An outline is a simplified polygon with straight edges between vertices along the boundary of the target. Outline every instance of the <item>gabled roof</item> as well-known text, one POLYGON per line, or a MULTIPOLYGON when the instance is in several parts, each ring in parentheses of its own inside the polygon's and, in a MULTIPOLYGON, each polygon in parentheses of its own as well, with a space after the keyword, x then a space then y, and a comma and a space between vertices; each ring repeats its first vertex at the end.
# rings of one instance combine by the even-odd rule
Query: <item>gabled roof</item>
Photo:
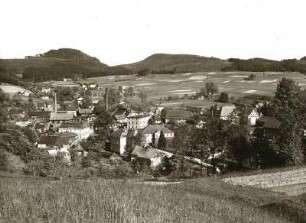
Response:
POLYGON ((54 113, 56 112, 51 112, 50 119, 50 121, 64 121, 73 120, 74 117, 73 113, 69 112, 60 112, 54 113))
POLYGON ((150 125, 144 129, 143 134, 151 134, 161 131, 163 131, 163 133, 173 133, 173 131, 163 126, 159 125, 150 125))
POLYGON ((223 117, 227 117, 231 115, 231 114, 235 109, 236 108, 235 105, 225 105, 227 106, 222 106, 221 111, 221 112, 220 116, 223 117))
POLYGON ((169 110, 168 112, 167 110, 166 118, 171 119, 188 119, 193 115, 192 112, 184 110, 169 110))

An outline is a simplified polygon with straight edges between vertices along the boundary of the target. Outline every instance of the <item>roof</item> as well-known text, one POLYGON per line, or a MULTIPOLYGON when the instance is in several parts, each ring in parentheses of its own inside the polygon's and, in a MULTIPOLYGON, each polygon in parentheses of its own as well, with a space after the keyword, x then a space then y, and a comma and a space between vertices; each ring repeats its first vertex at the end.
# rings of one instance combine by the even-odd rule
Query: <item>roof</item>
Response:
POLYGON ((268 116, 264 116, 260 117, 257 121, 259 126, 264 127, 262 128, 275 129, 279 129, 281 125, 281 124, 276 118, 268 116))
POLYGON ((151 134, 161 131, 163 131, 163 133, 173 133, 173 131, 163 126, 159 125, 150 125, 144 129, 143 134, 151 134))
POLYGON ((61 136, 65 137, 76 138, 77 136, 77 134, 73 132, 63 132, 62 131, 61 136))
POLYGON ((60 136, 59 136, 56 141, 55 144, 55 146, 61 146, 70 144, 70 137, 60 136))
POLYGON ((68 122, 66 123, 62 123, 59 128, 71 128, 82 129, 86 127, 82 122, 68 122))
POLYGON ((85 109, 87 108, 84 109, 80 108, 79 107, 78 112, 80 115, 87 114, 91 114, 92 112, 92 110, 90 109, 85 109))
POLYGON ((40 140, 39 140, 38 144, 45 144, 47 146, 54 146, 56 141, 57 140, 59 136, 57 135, 50 135, 46 136, 41 136, 40 140))
POLYGON ((143 113, 132 113, 132 112, 126 117, 129 118, 139 118, 150 117, 150 115, 143 113))
POLYGON ((73 113, 69 112, 51 112, 50 119, 50 121, 63 121, 72 120, 74 116, 73 113))
POLYGON ((235 105, 225 105, 227 106, 222 106, 221 111, 221 112, 220 116, 223 117, 227 117, 231 115, 231 114, 235 109, 236 108, 235 105))
POLYGON ((153 148, 146 148, 139 146, 136 145, 133 150, 131 154, 132 156, 136 156, 140 158, 150 159, 153 158, 161 157, 172 154, 168 152, 153 148))
POLYGON ((171 119, 188 119, 193 115, 192 112, 183 110, 169 110, 168 112, 167 110, 166 118, 171 119))

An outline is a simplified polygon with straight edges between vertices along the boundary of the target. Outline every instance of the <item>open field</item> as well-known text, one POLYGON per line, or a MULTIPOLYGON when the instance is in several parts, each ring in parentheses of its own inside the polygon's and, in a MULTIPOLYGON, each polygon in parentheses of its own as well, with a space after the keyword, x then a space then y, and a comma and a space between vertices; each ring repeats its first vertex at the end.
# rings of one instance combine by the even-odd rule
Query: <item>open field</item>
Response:
POLYGON ((284 193, 291 196, 294 196, 302 194, 306 194, 306 167, 295 169, 290 170, 280 171, 269 173, 258 174, 246 176, 241 176, 225 178, 222 180, 225 182, 233 184, 233 185, 248 186, 270 190, 275 192, 284 193))
POLYGON ((19 86, 13 85, 4 84, 0 84, 0 89, 5 93, 11 96, 9 97, 11 97, 15 94, 19 92, 24 93, 22 92, 28 91, 24 88, 19 86))
POLYGON ((150 184, 133 180, 106 180, 98 179, 90 181, 53 181, 37 178, 17 178, 0 176, 0 222, 183 222, 284 222, 297 222, 302 217, 294 213, 291 215, 285 215, 281 213, 271 212, 263 207, 270 202, 281 203, 287 199, 285 195, 264 191, 254 188, 240 188, 226 184, 217 178, 206 178, 189 180, 174 184, 150 184))
POLYGON ((148 98, 152 100, 157 100, 169 96, 181 96, 185 94, 193 94, 198 91, 209 81, 217 84, 220 92, 228 92, 232 96, 238 97, 251 94, 266 95, 273 95, 279 80, 284 77, 289 77, 293 79, 303 88, 306 86, 306 76, 302 74, 298 73, 266 72, 219 72, 201 72, 197 73, 193 73, 177 74, 173 75, 169 74, 159 75, 154 75, 150 77, 137 77, 136 75, 120 76, 110 76, 106 77, 90 78, 86 80, 88 83, 95 82, 102 86, 107 87, 129 86, 133 86, 137 90, 142 90, 148 92, 148 98), (251 74, 255 74, 256 79, 249 81, 243 79, 251 74))

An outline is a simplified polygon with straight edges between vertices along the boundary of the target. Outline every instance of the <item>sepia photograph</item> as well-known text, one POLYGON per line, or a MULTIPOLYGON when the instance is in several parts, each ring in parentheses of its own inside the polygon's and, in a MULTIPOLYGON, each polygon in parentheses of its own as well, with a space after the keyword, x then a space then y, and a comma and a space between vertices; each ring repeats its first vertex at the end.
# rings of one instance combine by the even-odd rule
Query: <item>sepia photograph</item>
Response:
POLYGON ((219 223, 306 223, 306 1, 294 0, 130 0, 0 0, 0 223, 219 223))

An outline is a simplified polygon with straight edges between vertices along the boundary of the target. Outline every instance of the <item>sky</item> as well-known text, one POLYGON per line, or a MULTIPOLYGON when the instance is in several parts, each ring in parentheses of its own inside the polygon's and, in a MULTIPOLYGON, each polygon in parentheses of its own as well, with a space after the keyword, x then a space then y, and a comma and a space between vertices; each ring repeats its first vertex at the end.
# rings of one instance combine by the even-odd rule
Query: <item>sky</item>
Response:
POLYGON ((223 59, 232 58, 246 58, 261 57, 271 59, 300 58, 306 55, 306 0, 301 0, 0 0, 0 58, 21 58, 46 52, 51 49, 66 48, 78 49, 92 56, 97 57, 100 61, 109 65, 123 64, 139 61, 155 53, 179 53, 218 57, 223 59))

